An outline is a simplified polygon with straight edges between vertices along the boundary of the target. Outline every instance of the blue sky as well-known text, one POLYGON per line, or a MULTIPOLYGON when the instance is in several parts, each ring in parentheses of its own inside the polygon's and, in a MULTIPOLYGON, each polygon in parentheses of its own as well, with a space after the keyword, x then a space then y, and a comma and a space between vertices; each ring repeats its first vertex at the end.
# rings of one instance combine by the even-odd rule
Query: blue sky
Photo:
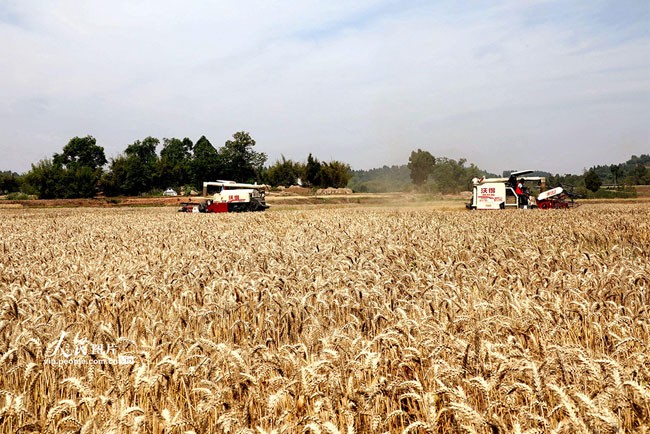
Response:
POLYGON ((302 2, 241 0, 236 2, 178 1, 0 1, 0 95, 0 170, 26 171, 34 163, 59 151, 74 136, 93 135, 111 158, 132 142, 147 137, 208 137, 215 146, 220 146, 237 131, 248 131, 272 162, 281 156, 303 161, 310 152, 322 160, 337 159, 363 169, 407 162, 410 151, 421 147, 440 157, 463 158, 493 172, 528 168, 575 174, 592 165, 626 161, 633 154, 650 153, 650 1, 503 1, 489 2, 425 1, 336 1, 306 0, 302 2))

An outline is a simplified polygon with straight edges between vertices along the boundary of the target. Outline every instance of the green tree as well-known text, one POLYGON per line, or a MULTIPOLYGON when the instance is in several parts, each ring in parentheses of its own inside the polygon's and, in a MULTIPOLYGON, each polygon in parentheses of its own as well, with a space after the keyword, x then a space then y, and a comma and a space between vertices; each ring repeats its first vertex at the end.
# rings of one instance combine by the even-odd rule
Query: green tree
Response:
POLYGON ((72 138, 63 149, 62 154, 54 154, 53 159, 54 166, 60 166, 64 167, 62 182, 65 187, 65 190, 62 197, 68 198, 85 197, 92 197, 96 194, 99 181, 102 175, 102 168, 107 162, 103 147, 97 145, 94 137, 89 135, 83 138, 77 137, 72 138))
POLYGON ((320 186, 325 187, 342 188, 346 187, 352 176, 351 167, 347 164, 335 160, 328 163, 324 163, 321 165, 320 178, 320 186))
POLYGON ((639 162, 631 171, 629 176, 630 184, 637 185, 646 185, 650 183, 650 175, 644 163, 639 162))
POLYGON ((621 176, 623 172, 622 167, 620 164, 613 164, 609 166, 609 169, 611 173, 614 178, 614 184, 618 185, 618 180, 620 176, 621 176))
POLYGON ((19 174, 9 171, 2 171, 0 174, 0 194, 6 194, 14 192, 19 192, 20 188, 19 174))
POLYGON ((151 191, 158 183, 156 171, 158 163, 158 157, 156 151, 159 142, 158 138, 148 137, 141 141, 139 139, 127 147, 123 154, 113 159, 110 164, 109 171, 102 178, 101 185, 104 192, 107 196, 124 195, 138 195, 151 191))
POLYGON ((215 181, 224 177, 219 175, 223 167, 219 153, 204 135, 195 143, 193 151, 193 156, 191 160, 190 165, 192 176, 192 182, 195 187, 200 189, 204 181, 215 181))
POLYGON ((595 170, 591 169, 585 174, 584 181, 585 187, 595 193, 599 189, 602 184, 602 182, 595 170))
POLYGON ((147 193, 157 185, 156 172, 156 168, 158 161, 156 149, 160 142, 159 139, 155 138, 149 136, 141 141, 137 140, 126 148, 124 152, 128 161, 126 162, 129 195, 147 193))
POLYGON ((424 184, 428 180, 429 175, 433 173, 434 167, 436 161, 434 156, 430 152, 419 149, 416 151, 412 151, 409 160, 408 167, 410 171, 410 176, 414 184, 419 186, 424 184))
POLYGON ((320 176, 321 168, 321 164, 318 159, 314 158, 311 153, 310 153, 307 159, 305 170, 305 180, 307 185, 312 186, 319 186, 321 183, 320 176))
POLYGON ((110 196, 124 195, 133 196, 138 195, 151 190, 153 183, 150 172, 148 175, 144 173, 143 165, 136 155, 121 155, 111 160, 110 169, 103 177, 101 185, 105 195, 110 196))
POLYGON ((42 198, 64 198, 93 197, 96 193, 102 173, 102 166, 106 164, 106 160, 103 147, 97 145, 95 139, 91 136, 82 137, 73 137, 63 149, 62 153, 54 153, 52 160, 42 160, 31 169, 25 176, 26 189, 42 198))
POLYGON ((97 194, 100 180, 102 175, 102 169, 93 170, 90 166, 79 166, 64 171, 63 184, 67 187, 63 197, 68 198, 88 198, 93 197, 97 194))
POLYGON ((66 197, 65 170, 60 164, 54 164, 51 159, 45 159, 31 165, 31 170, 24 175, 24 189, 26 193, 38 195, 39 198, 44 199, 62 198, 66 197))
POLYGON ((100 187, 105 196, 112 197, 120 195, 128 195, 126 183, 127 171, 125 168, 127 159, 123 154, 110 160, 108 171, 103 174, 100 183, 100 187))
POLYGON ((259 179, 267 158, 266 154, 254 151, 253 148, 256 143, 247 132, 242 131, 234 134, 232 140, 228 140, 223 147, 219 149, 219 153, 223 166, 224 178, 242 182, 252 182, 259 179))
POLYGON ((157 159, 156 148, 160 142, 158 138, 148 137, 141 141, 137 140, 132 144, 127 146, 124 152, 127 156, 136 158, 144 164, 149 165, 154 165, 157 159))
POLYGON ((264 182, 274 186, 288 186, 295 185, 299 179, 304 179, 305 168, 304 164, 298 163, 291 160, 287 160, 282 154, 281 160, 276 161, 270 168, 265 169, 263 177, 264 182))
POLYGON ((165 138, 163 141, 163 147, 160 153, 160 158, 158 164, 158 186, 161 188, 166 188, 170 186, 182 186, 192 182, 191 164, 191 160, 193 145, 192 141, 188 138, 181 140, 177 138, 165 138))
POLYGON ((464 190, 467 190, 469 182, 472 178, 481 176, 481 172, 479 168, 472 164, 468 167, 465 167, 466 159, 461 158, 457 161, 452 159, 441 157, 436 160, 431 177, 439 192, 446 194, 450 194, 457 193, 464 190))
POLYGON ((73 169, 83 167, 87 167, 94 171, 104 166, 107 162, 104 152, 104 148, 100 146, 96 145, 96 139, 89 135, 83 138, 77 137, 72 138, 64 148, 61 154, 54 154, 53 159, 53 164, 58 164, 68 169, 73 169))

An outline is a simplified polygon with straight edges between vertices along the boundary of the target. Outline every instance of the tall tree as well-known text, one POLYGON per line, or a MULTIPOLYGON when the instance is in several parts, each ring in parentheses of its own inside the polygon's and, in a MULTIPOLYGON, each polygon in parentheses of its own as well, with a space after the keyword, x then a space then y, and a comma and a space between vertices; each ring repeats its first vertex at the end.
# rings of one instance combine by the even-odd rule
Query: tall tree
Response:
POLYGON ((163 149, 161 149, 158 170, 159 188, 165 188, 171 186, 183 186, 188 183, 192 183, 191 168, 190 166, 193 144, 191 140, 187 138, 181 140, 177 138, 165 138, 163 141, 163 149))
POLYGON ((61 165, 68 169, 73 169, 83 167, 87 167, 93 170, 100 168, 107 163, 103 147, 96 145, 96 139, 89 135, 83 138, 77 137, 72 138, 64 148, 61 154, 55 153, 53 157, 53 163, 61 165))
POLYGON ((630 180, 630 184, 637 185, 646 185, 650 183, 650 175, 644 163, 638 162, 631 171, 629 176, 630 180))
POLYGON ((409 160, 408 167, 410 170, 410 175, 412 180, 415 185, 421 185, 425 183, 432 172, 433 174, 434 166, 436 161, 434 156, 430 152, 419 149, 416 151, 412 151, 409 160))
POLYGON ((307 184, 311 186, 320 186, 321 182, 320 177, 321 168, 321 164, 318 159, 314 158, 311 153, 308 156, 306 165, 305 170, 305 176, 307 184))
POLYGON ((93 197, 97 192, 98 184, 102 174, 102 166, 106 164, 106 160, 103 147, 97 145, 95 139, 91 136, 82 137, 73 137, 63 149, 62 153, 54 153, 52 160, 42 160, 37 165, 32 165, 32 169, 25 175, 26 189, 37 194, 42 198, 64 198, 93 197))
POLYGON ((265 162, 267 158, 266 154, 254 151, 253 148, 256 143, 249 133, 241 131, 233 134, 233 140, 228 140, 223 147, 219 149, 219 154, 223 163, 224 177, 241 182, 250 182, 257 181, 260 177, 265 162))
POLYGON ((614 184, 618 185, 618 179, 622 174, 622 166, 619 164, 611 164, 609 168, 611 173, 614 178, 614 184))
POLYGON ((148 137, 141 141, 137 140, 125 149, 124 154, 117 157, 111 161, 109 172, 103 176, 101 184, 105 194, 109 196, 118 195, 137 195, 151 191, 157 185, 156 172, 156 167, 158 163, 158 157, 156 151, 159 142, 158 138, 148 137))
POLYGON ((441 157, 436 159, 436 161, 431 177, 435 181, 435 186, 440 193, 447 194, 457 193, 468 188, 468 183, 472 178, 481 176, 481 172, 473 163, 469 167, 465 167, 466 159, 462 158, 457 161, 449 158, 441 157))
POLYGON ((342 188, 346 187, 352 176, 351 170, 348 164, 334 160, 328 163, 324 163, 321 165, 321 169, 319 177, 320 179, 320 186, 325 187, 342 188))
POLYGON ((105 195, 110 196, 124 195, 133 196, 148 192, 152 189, 154 184, 153 175, 153 170, 149 169, 143 163, 135 154, 129 155, 121 155, 111 160, 109 171, 103 176, 101 184, 105 195))
POLYGON ((194 186, 200 188, 203 181, 215 181, 218 179, 223 179, 223 176, 220 174, 222 167, 221 159, 219 153, 205 136, 201 136, 194 146, 193 155, 190 166, 191 166, 192 180, 194 186))
POLYGON ((602 184, 602 182, 595 170, 591 169, 585 174, 584 181, 585 187, 593 192, 599 191, 598 190, 602 184))
POLYGON ((17 173, 9 171, 2 171, 0 174, 0 194, 5 194, 14 192, 18 192, 20 188, 19 177, 17 173))
POLYGON ((132 144, 127 146, 125 150, 125 154, 130 157, 135 157, 144 164, 151 164, 155 163, 157 159, 156 148, 160 142, 158 138, 148 137, 141 141, 137 140, 132 144))
POLYGON ((157 185, 156 172, 156 168, 158 160, 156 149, 160 142, 159 139, 149 136, 141 141, 137 140, 126 148, 124 152, 127 158, 126 166, 126 170, 129 188, 132 194, 141 194, 150 191, 157 185))
POLYGON ((41 199, 65 198, 67 194, 67 187, 64 182, 65 178, 65 169, 59 164, 54 164, 51 159, 45 159, 31 165, 31 170, 24 175, 24 183, 23 187, 26 193, 37 195, 41 199))
POLYGON ((263 180, 264 182, 274 186, 288 186, 295 185, 298 179, 304 179, 305 168, 304 164, 294 162, 290 159, 288 160, 282 155, 280 160, 276 161, 276 163, 264 171, 263 180))

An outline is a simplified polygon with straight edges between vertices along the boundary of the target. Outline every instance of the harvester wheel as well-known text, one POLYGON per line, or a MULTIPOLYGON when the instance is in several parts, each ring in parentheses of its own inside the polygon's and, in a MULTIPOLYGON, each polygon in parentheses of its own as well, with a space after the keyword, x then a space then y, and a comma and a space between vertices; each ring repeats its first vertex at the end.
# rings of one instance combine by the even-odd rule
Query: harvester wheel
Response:
POLYGON ((546 201, 544 201, 540 203, 540 208, 542 209, 546 209, 544 210, 548 209, 550 204, 546 201))

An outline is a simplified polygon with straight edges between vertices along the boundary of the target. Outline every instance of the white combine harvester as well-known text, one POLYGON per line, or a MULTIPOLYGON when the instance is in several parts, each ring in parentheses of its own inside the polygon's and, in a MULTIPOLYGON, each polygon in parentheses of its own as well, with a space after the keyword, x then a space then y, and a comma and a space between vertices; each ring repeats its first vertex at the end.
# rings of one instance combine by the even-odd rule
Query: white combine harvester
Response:
POLYGON ((206 213, 233 212, 263 211, 269 207, 266 203, 265 196, 265 192, 268 186, 255 184, 238 183, 231 181, 220 180, 215 182, 203 182, 203 197, 200 202, 185 202, 181 203, 180 212, 202 212, 206 213), (213 194, 212 198, 208 198, 208 194, 213 194))
POLYGON ((472 180, 472 201, 466 204, 467 209, 489 210, 494 209, 521 208, 564 209, 575 206, 574 199, 576 195, 568 192, 561 186, 546 191, 546 179, 542 177, 523 176, 534 172, 531 170, 514 172, 507 178, 476 178, 472 180), (518 182, 523 185, 523 189, 517 189, 518 182), (539 192, 536 196, 531 191, 539 192))

